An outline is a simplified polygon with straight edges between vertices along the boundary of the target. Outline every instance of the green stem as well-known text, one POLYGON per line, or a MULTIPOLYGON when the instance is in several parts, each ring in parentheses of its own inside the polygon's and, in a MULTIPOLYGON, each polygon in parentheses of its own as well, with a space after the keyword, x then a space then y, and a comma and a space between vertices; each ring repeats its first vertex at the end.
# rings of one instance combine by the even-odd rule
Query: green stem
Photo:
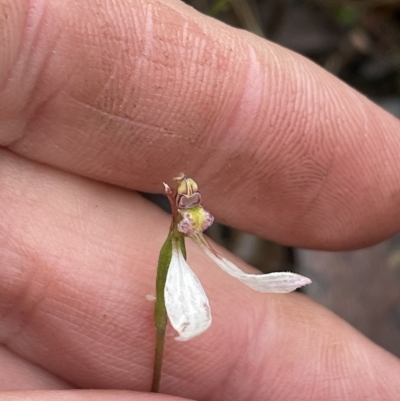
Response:
POLYGON ((156 332, 156 346, 154 363, 153 368, 153 378, 152 383, 151 392, 157 393, 159 392, 161 377, 162 366, 163 354, 165 338, 165 329, 160 331, 157 327, 156 332))
POLYGON ((184 236, 175 230, 172 230, 169 234, 162 248, 161 248, 158 262, 156 284, 156 299, 154 311, 154 315, 156 330, 156 340, 155 355, 153 369, 153 377, 151 391, 157 393, 159 392, 161 377, 163 354, 165 339, 165 334, 167 323, 167 313, 165 304, 164 291, 168 270, 172 257, 173 240, 180 249, 185 259, 186 259, 186 252, 184 240, 184 236))
POLYGON ((167 322, 167 313, 165 305, 164 292, 165 284, 168 270, 172 256, 172 235, 170 232, 160 251, 157 270, 156 285, 156 300, 154 310, 154 315, 156 330, 156 339, 155 356, 153 370, 153 377, 151 391, 157 393, 159 391, 161 376, 163 354, 165 337, 165 333, 167 322))

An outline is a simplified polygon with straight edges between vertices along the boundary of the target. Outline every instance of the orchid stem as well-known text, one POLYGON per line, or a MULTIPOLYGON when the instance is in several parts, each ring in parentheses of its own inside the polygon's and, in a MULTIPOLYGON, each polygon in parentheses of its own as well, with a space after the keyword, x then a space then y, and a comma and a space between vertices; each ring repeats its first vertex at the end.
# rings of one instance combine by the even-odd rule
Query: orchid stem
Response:
POLYGON ((153 377, 151 391, 155 393, 159 392, 161 377, 166 328, 167 324, 167 312, 165 304, 164 290, 168 271, 172 256, 172 244, 174 240, 178 243, 184 257, 186 260, 186 250, 183 235, 175 230, 171 230, 160 251, 157 270, 156 285, 156 300, 154 310, 154 318, 156 330, 156 341, 154 362, 153 369, 153 377))
POLYGON ((167 313, 165 305, 164 292, 167 274, 172 256, 172 236, 170 232, 160 251, 157 270, 156 287, 156 300, 154 310, 154 318, 156 329, 156 338, 155 355, 153 369, 153 377, 151 391, 157 393, 159 392, 161 376, 165 334, 167 323, 167 313))
POLYGON ((159 392, 161 377, 162 366, 163 354, 165 339, 165 329, 160 331, 157 327, 156 332, 156 343, 155 356, 153 370, 153 378, 152 383, 151 392, 157 393, 159 392))

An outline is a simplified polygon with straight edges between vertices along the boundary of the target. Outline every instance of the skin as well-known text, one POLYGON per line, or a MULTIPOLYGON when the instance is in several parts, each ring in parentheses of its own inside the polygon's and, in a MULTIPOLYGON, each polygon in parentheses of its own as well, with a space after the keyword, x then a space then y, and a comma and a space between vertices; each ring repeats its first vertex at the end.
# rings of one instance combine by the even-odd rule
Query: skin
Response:
MULTIPOLYGON (((209 295, 214 321, 208 332, 186 343, 175 342, 171 328, 167 335, 162 392, 172 396, 145 394, 150 389, 154 346, 153 305, 145 296, 153 293, 158 252, 167 235, 170 218, 134 191, 163 192, 162 184, 183 171, 198 182, 206 207, 222 222, 288 245, 322 249, 350 249, 377 243, 400 230, 399 121, 303 57, 242 31, 232 29, 176 1, 72 0, 0 0, 0 10, 0 226, 0 400, 172 400, 178 398, 202 400, 397 400, 400 389, 400 361, 364 337, 341 319, 299 294, 265 295, 254 292, 221 271, 194 246, 188 244, 188 259, 209 295)), ((225 252, 227 256, 245 270, 251 269, 225 252)))

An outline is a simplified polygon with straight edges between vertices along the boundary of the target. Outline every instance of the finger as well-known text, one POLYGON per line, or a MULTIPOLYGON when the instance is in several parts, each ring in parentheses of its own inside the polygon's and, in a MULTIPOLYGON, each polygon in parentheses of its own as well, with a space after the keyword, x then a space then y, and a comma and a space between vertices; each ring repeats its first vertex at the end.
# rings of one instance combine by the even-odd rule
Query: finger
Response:
MULTIPOLYGON (((171 401, 178 400, 176 397, 159 394, 151 394, 137 393, 125 391, 84 390, 76 390, 72 391, 24 391, 0 392, 1 401, 171 401)), ((182 401, 184 399, 180 398, 178 399, 182 401)))
POLYGON ((206 197, 206 203, 220 221, 274 240, 294 245, 318 248, 339 248, 360 247, 392 235, 400 229, 399 128, 398 121, 347 86, 304 58, 245 32, 233 29, 200 14, 179 2, 167 1, 47 1, 27 2, 24 7, 8 0, 6 4, 12 17, 5 21, 7 45, 2 50, 7 67, 2 79, 0 141, 21 155, 90 177, 144 191, 159 192, 161 182, 184 171, 199 181, 206 197))
MULTIPOLYGON (((10 349, 79 387, 88 388, 113 388, 146 391, 150 388, 154 347, 153 304, 146 300, 146 295, 153 293, 158 252, 167 234, 170 219, 161 211, 133 193, 80 178, 25 161, 2 151, 0 168, 4 173, 0 178, 0 247, 1 251, 0 290, 0 338, 10 349)), ((242 285, 211 264, 197 249, 188 245, 188 261, 200 279, 209 297, 214 321, 208 331, 192 341, 180 344, 172 339, 177 335, 170 330, 167 335, 162 386, 162 392, 189 398, 215 400, 227 399, 322 400, 352 400, 356 399, 395 400, 398 394, 400 368, 398 360, 372 343, 331 313, 298 295, 286 296, 259 294, 242 285)))
POLYGON ((0 391, 13 390, 64 389, 68 389, 72 387, 69 384, 36 365, 24 359, 8 350, 4 346, 0 346, 0 391))

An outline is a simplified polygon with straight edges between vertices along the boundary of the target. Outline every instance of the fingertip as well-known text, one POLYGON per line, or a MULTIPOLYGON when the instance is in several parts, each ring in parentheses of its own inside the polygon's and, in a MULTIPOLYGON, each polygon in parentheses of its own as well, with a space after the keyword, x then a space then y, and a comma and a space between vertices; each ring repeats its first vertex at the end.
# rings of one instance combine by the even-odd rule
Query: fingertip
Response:
MULTIPOLYGON (((331 249, 362 247, 381 240, 395 233, 400 228, 400 199, 398 122, 365 98, 305 58, 248 33, 232 29, 195 11, 182 3, 169 1, 123 3, 82 1, 50 2, 30 1, 28 29, 18 63, 13 68, 13 80, 8 82, 0 97, 0 109, 4 117, 0 123, 0 142, 20 155, 88 177, 139 190, 159 192, 161 183, 183 170, 197 179, 204 189, 204 202, 221 222, 278 242, 300 247, 331 249)), ((9 22, 6 29, 17 32, 8 37, 4 58, 14 60, 21 34, 15 28, 23 19, 23 3, 8 0, 9 8, 18 16, 17 23, 9 22)))

